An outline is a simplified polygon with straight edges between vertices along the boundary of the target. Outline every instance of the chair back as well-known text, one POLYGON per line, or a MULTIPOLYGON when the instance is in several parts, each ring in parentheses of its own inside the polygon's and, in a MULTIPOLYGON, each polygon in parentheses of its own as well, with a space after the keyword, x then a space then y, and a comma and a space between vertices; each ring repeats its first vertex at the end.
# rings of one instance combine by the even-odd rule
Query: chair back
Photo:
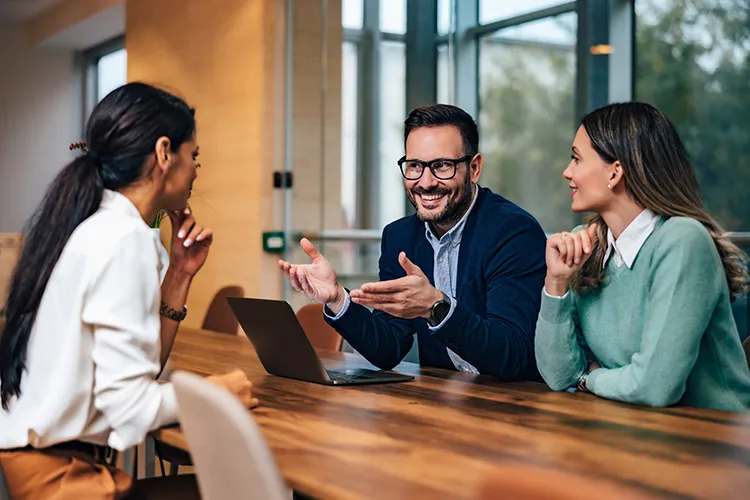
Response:
POLYGON ((296 316, 307 336, 314 348, 329 350, 340 351, 343 339, 331 326, 327 324, 324 318, 323 305, 318 303, 305 305, 297 311, 296 316))
POLYGON ((505 498, 517 500, 583 500, 592 499, 625 500, 645 500, 655 498, 638 490, 603 479, 594 478, 562 471, 558 471, 523 465, 509 464, 492 470, 481 484, 478 496, 478 500, 492 500, 505 498))
POLYGON ((0 312, 4 309, 6 302, 13 273, 20 255, 22 244, 22 235, 17 233, 0 233, 0 312))
POLYGON ((219 290, 214 297, 207 312, 202 325, 202 329, 209 330, 221 333, 236 334, 238 329, 238 322, 229 305, 227 299, 229 297, 244 297, 244 289, 239 286, 228 286, 219 290))
POLYGON ((174 373, 172 379, 177 397, 181 425, 189 446, 195 467, 201 498, 205 500, 288 500, 290 496, 266 441, 250 413, 234 395, 203 378, 186 372, 179 371, 174 373))

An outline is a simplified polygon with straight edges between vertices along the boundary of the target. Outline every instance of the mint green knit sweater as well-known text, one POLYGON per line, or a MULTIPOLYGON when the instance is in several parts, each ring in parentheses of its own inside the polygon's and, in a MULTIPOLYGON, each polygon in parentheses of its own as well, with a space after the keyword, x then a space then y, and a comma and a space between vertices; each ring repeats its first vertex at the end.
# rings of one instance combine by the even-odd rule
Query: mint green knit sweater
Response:
POLYGON ((731 310, 726 276, 716 247, 707 230, 698 222, 690 218, 674 217, 659 222, 640 250, 630 270, 624 265, 617 268, 610 257, 605 269, 605 283, 597 290, 555 298, 543 295, 535 336, 536 359, 543 378, 553 390, 564 390, 575 385, 591 360, 597 360, 602 367, 593 371, 587 380, 587 389, 604 398, 654 406, 666 406, 678 403, 730 411, 744 411, 750 408, 750 374, 731 310))

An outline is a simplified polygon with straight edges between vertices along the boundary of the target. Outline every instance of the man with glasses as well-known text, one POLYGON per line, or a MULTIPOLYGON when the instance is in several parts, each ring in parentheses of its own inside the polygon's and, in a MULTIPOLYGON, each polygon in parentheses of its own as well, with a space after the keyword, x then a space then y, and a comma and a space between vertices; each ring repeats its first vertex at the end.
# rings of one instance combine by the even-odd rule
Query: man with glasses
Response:
POLYGON ((404 359, 417 335, 421 364, 473 373, 487 373, 504 380, 539 380, 533 349, 533 338, 545 273, 545 235, 534 217, 506 199, 477 185, 484 161, 478 151, 478 130, 474 121, 465 111, 451 105, 431 105, 415 109, 405 120, 405 156, 398 161, 404 180, 407 195, 417 213, 389 224, 383 232, 379 265, 380 282, 363 284, 358 290, 347 291, 338 282, 334 269, 307 239, 301 241, 302 248, 312 260, 312 264, 294 265, 281 260, 279 264, 294 288, 326 306, 324 312, 326 319, 358 352, 381 369, 391 369, 404 359))

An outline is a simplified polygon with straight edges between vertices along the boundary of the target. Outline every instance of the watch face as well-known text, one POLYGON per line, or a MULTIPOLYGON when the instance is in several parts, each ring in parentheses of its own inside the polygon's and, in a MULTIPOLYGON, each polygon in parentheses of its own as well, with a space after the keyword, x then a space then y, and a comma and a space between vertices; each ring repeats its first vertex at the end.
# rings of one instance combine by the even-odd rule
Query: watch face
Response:
POLYGON ((446 301, 442 301, 435 306, 434 313, 434 317, 438 324, 442 322, 445 318, 450 310, 450 302, 446 301))

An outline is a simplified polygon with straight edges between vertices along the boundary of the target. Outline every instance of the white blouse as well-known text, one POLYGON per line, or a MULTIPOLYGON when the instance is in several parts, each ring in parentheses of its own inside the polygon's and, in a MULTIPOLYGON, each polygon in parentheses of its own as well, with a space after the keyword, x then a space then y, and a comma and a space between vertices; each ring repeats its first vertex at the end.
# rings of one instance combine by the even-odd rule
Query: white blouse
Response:
POLYGON ((39 448, 71 440, 80 440, 124 450, 142 442, 149 431, 177 421, 176 398, 172 384, 160 384, 155 380, 160 370, 160 279, 166 270, 165 252, 157 233, 146 224, 134 205, 123 195, 106 189, 99 210, 76 229, 66 245, 45 289, 29 341, 26 368, 22 378, 20 397, 11 399, 9 411, 0 410, 0 450, 31 445, 39 448))

